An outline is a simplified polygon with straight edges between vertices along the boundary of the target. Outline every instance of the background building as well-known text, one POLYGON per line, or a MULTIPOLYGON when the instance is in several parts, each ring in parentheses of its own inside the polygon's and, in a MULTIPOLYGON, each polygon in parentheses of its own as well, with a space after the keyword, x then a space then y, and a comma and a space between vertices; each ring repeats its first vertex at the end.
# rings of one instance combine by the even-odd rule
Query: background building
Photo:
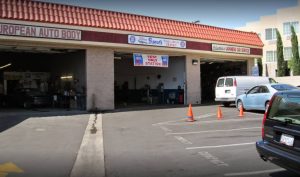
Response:
MULTIPOLYGON (((276 14, 267 16, 262 16, 259 21, 251 22, 247 23, 245 27, 238 28, 240 30, 249 31, 258 33, 260 37, 264 44, 263 51, 263 56, 262 60, 263 64, 263 75, 272 77, 276 77, 277 61, 276 46, 277 42, 276 37, 276 28, 278 29, 282 37, 284 50, 284 60, 290 60, 292 56, 291 43, 291 30, 290 26, 293 25, 299 41, 300 32, 300 28, 299 24, 300 20, 300 0, 298 0, 298 6, 294 7, 279 9, 277 10, 276 14)), ((300 76, 294 76, 289 77, 279 77, 275 79, 280 82, 284 82, 289 83, 295 85, 300 85, 300 76)))
POLYGON ((0 4, 0 58, 0 66, 6 68, 0 69, 0 81, 4 86, 5 95, 14 94, 16 88, 39 88, 47 83, 48 87, 47 92, 52 95, 58 95, 54 103, 61 107, 69 107, 80 98, 84 98, 78 104, 85 109, 97 108, 102 110, 113 109, 119 106, 126 106, 130 104, 200 104, 206 101, 214 101, 214 88, 218 77, 226 75, 250 75, 254 63, 254 59, 262 56, 262 42, 256 33, 245 32, 241 31, 185 22, 117 12, 66 5, 26 0, 2 0, 0 4))

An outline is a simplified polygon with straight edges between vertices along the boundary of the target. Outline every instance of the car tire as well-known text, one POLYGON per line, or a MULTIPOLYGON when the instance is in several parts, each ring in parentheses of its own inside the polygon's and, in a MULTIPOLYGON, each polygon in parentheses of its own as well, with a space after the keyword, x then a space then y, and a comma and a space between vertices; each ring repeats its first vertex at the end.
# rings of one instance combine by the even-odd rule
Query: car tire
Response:
POLYGON ((222 103, 224 107, 229 107, 230 105, 230 103, 226 102, 224 102, 222 103))
POLYGON ((238 111, 240 111, 240 107, 243 107, 244 111, 245 109, 243 105, 243 102, 240 100, 238 100, 237 103, 236 108, 237 106, 238 111))

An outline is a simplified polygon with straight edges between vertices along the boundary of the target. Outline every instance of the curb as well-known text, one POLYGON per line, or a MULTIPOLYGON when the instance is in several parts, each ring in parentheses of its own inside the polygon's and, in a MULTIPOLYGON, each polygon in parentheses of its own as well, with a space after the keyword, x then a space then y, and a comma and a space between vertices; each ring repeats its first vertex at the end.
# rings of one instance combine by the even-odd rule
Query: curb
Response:
POLYGON ((91 114, 89 120, 88 125, 85 131, 83 138, 75 163, 71 172, 71 173, 70 177, 105 177, 104 154, 103 141, 102 118, 102 114, 91 114))

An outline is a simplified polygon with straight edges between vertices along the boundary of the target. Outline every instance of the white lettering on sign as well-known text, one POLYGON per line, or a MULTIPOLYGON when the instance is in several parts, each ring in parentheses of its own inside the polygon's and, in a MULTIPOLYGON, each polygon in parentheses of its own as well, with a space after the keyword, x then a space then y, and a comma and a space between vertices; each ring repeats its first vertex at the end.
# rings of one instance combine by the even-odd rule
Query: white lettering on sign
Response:
POLYGON ((168 55, 156 55, 146 54, 134 53, 133 56, 134 62, 134 66, 140 66, 157 67, 168 67, 169 57, 168 55))
POLYGON ((249 54, 250 54, 250 48, 242 47, 235 46, 225 45, 216 44, 212 44, 212 51, 222 52, 231 53, 249 54))
POLYGON ((74 40, 81 40, 81 31, 79 30, 65 29, 48 27, 34 26, 23 25, 11 24, 6 24, 0 23, 0 35, 19 36, 28 37, 47 38, 57 39, 74 40))
POLYGON ((156 46, 164 47, 177 48, 186 48, 186 41, 180 40, 169 39, 153 37, 144 36, 128 35, 128 43, 131 44, 145 45, 156 46))

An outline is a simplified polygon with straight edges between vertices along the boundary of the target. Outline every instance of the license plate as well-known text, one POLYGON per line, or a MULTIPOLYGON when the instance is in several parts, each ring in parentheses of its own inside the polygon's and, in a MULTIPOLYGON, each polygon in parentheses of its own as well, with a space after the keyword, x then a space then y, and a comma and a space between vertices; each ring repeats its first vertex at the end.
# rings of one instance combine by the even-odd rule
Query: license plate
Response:
POLYGON ((225 93, 230 93, 230 90, 225 90, 225 93))
POLYGON ((288 146, 293 146, 294 142, 294 137, 290 135, 284 134, 282 134, 280 139, 280 143, 284 144, 288 146))

